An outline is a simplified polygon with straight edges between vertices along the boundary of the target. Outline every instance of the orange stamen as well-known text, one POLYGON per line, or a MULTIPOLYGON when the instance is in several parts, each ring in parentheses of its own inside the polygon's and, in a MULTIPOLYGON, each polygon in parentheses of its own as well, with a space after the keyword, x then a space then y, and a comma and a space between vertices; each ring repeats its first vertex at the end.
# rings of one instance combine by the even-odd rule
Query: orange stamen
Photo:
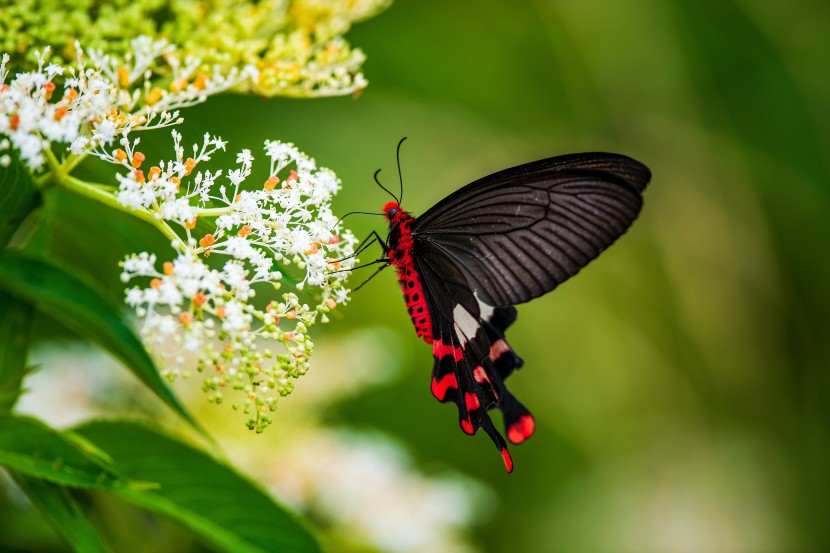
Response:
POLYGON ((18 129, 20 121, 20 119, 18 115, 12 115, 9 119, 9 126, 12 131, 14 131, 18 129))
POLYGON ((292 170, 289 172, 289 176, 287 180, 291 180, 298 181, 298 173, 295 171, 297 170, 292 170))
POLYGON ((44 95, 46 99, 46 100, 50 100, 54 91, 56 87, 54 83, 50 81, 51 82, 48 82, 43 85, 44 95))
POLYGON ((194 87, 200 90, 202 90, 206 87, 208 79, 207 75, 201 72, 194 81, 193 84, 194 87))
POLYGON ((225 308, 222 306, 216 308, 216 316, 222 320, 225 316, 225 308))
POLYGON ((180 78, 171 83, 170 89, 174 92, 178 92, 182 90, 187 87, 187 83, 186 79, 180 78))
POLYGON ((132 158, 131 162, 131 166, 136 169, 140 168, 141 165, 145 159, 145 155, 140 152, 135 152, 132 158))
POLYGON ((285 316, 289 319, 295 319, 296 317, 296 310, 292 310, 285 314, 285 316))
POLYGON ((273 175, 272 175, 265 181, 264 186, 265 190, 266 190, 270 191, 275 189, 276 185, 280 182, 279 178, 273 175))
POLYGON ((188 158, 185 162, 185 175, 189 175, 191 172, 195 167, 197 163, 193 158, 188 158))
POLYGON ((340 237, 337 235, 333 235, 329 238, 328 243, 328 244, 332 245, 336 244, 340 242, 340 237))
POLYGON ((125 151, 121 149, 116 149, 114 153, 114 157, 118 162, 122 162, 126 159, 127 155, 125 151))
POLYGON ((158 102, 162 97, 162 89, 156 87, 151 90, 147 94, 145 98, 145 103, 148 105, 152 105, 158 102))
POLYGON ((185 221, 185 225, 184 223, 185 228, 191 230, 195 228, 197 220, 197 217, 193 217, 190 221, 185 221))
POLYGON ((159 289, 162 283, 161 279, 155 278, 153 279, 152 279, 150 283, 150 287, 154 289, 159 289))
POLYGON ((61 108, 56 109, 54 114, 53 117, 55 121, 60 121, 66 116, 68 112, 67 108, 63 107, 59 107, 61 108))
POLYGON ((161 169, 157 166, 153 166, 150 170, 148 176, 148 180, 152 181, 156 179, 160 176, 161 172, 161 169))
POLYGON ((163 271, 165 275, 170 275, 172 274, 174 269, 174 265, 172 262, 168 261, 163 263, 163 271))
POLYGON ((206 248, 211 246, 216 242, 215 237, 211 234, 206 234, 205 236, 200 239, 199 244, 204 248, 206 248))
POLYGON ((122 87, 128 87, 130 84, 130 78, 128 69, 124 66, 118 68, 117 72, 119 84, 122 87))
POLYGON ((134 177, 137 182, 141 183, 145 183, 146 181, 144 173, 140 170, 136 170, 135 172, 134 170, 134 177))
POLYGON ((243 238, 247 236, 252 233, 252 228, 248 225, 244 225, 238 232, 238 236, 243 238))
POLYGON ((192 302, 196 307, 199 307, 205 303, 207 298, 206 297, 204 293, 200 292, 199 292, 193 297, 192 302))
POLYGON ((182 312, 179 317, 181 322, 186 326, 189 326, 193 321, 193 317, 191 313, 187 312, 182 312))

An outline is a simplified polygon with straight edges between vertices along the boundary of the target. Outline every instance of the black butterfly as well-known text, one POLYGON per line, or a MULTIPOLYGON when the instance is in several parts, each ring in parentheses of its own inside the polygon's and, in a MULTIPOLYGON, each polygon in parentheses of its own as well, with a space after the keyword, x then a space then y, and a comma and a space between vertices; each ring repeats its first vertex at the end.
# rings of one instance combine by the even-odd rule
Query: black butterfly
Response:
POLYGON ((383 210, 391 228, 385 242, 375 233, 387 256, 375 262, 394 265, 418 336, 433 346, 434 362, 431 391, 440 402, 452 401, 457 405, 461 429, 470 436, 482 427, 500 451, 508 473, 514 467, 505 440, 495 428, 487 411, 497 407, 503 412, 507 438, 516 445, 533 435, 535 423, 531 413, 506 388, 504 380, 524 363, 506 342, 504 332, 517 318, 515 306, 549 292, 576 273, 620 237, 637 217, 642 205, 642 194, 652 174, 643 164, 622 155, 603 153, 584 153, 549 158, 504 170, 477 180, 446 197, 416 219, 400 208, 400 200, 387 203, 383 210))

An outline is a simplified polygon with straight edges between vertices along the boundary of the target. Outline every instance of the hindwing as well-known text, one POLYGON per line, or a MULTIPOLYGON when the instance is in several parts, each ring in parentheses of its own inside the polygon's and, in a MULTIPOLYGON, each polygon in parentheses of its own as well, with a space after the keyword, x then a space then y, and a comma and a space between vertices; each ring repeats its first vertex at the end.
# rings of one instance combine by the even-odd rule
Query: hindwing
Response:
POLYGON ((511 442, 520 443, 532 435, 535 425, 531 414, 506 388, 504 380, 514 370, 521 366, 522 362, 505 340, 504 331, 516 318, 515 308, 493 308, 479 301, 467 284, 463 274, 452 262, 440 254, 423 250, 415 256, 417 269, 427 297, 432 324, 432 341, 434 361, 431 389, 436 399, 443 402, 452 401, 457 405, 460 427, 466 434, 473 435, 480 428, 484 429, 499 450, 507 470, 512 471, 513 463, 505 440, 495 427, 488 411, 497 408, 502 410, 507 434, 511 442))

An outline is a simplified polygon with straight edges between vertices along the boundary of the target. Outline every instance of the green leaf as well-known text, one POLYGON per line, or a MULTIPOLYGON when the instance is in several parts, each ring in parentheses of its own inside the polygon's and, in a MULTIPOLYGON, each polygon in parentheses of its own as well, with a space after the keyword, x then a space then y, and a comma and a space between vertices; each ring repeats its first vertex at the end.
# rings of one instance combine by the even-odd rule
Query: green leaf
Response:
POLYGON ((138 424, 122 421, 88 423, 74 430, 110 455, 121 474, 131 479, 150 480, 159 484, 159 488, 151 490, 122 489, 115 492, 119 497, 150 510, 170 517, 185 525, 211 544, 223 551, 254 553, 275 552, 303 553, 320 551, 319 545, 307 528, 255 484, 238 474, 230 467, 205 453, 170 436, 138 424))
POLYGON ((0 411, 8 411, 13 407, 21 393, 22 380, 26 373, 26 363, 29 346, 31 323, 34 310, 30 305, 0 291, 0 411))
POLYGON ((73 439, 71 434, 58 431, 34 419, 7 414, 0 414, 0 464, 22 474, 56 483, 75 487, 92 488, 110 488, 123 487, 126 483, 115 471, 107 458, 94 447, 78 439, 73 439))
POLYGON ((25 476, 12 470, 12 477, 59 535, 63 537, 73 550, 86 553, 107 553, 112 550, 101 538, 92 524, 81 511, 77 504, 71 496, 67 488, 42 480, 25 476))
POLYGON ((42 261, 8 251, 0 259, 0 287, 19 298, 32 303, 41 311, 88 340, 95 342, 115 356, 163 401, 199 431, 205 434, 164 383, 140 339, 120 316, 119 309, 100 296, 97 291, 65 270, 42 261))
POLYGON ((170 247, 170 242, 154 227, 130 214, 115 209, 60 187, 53 187, 43 191, 43 204, 41 211, 40 224, 25 248, 26 253, 44 259, 65 268, 95 287, 101 296, 116 304, 122 304, 124 297, 124 284, 119 278, 121 271, 119 264, 127 255, 141 251, 158 252, 161 259, 167 255, 172 257, 176 253, 170 247))
POLYGON ((29 213, 39 205, 39 197, 29 172, 13 151, 9 154, 2 153, 11 157, 11 163, 5 167, 0 164, 0 249, 4 248, 9 242, 17 229, 29 213))

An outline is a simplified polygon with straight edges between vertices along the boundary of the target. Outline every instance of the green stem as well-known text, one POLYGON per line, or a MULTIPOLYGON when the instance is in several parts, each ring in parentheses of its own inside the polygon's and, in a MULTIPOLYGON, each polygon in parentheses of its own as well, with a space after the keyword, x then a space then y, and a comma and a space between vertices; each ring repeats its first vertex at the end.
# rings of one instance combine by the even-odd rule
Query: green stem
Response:
POLYGON ((70 154, 69 157, 65 158, 64 162, 61 164, 60 169, 62 176, 66 176, 70 174, 87 156, 87 154, 70 154))
POLYGON ((181 239, 167 223, 156 218, 154 214, 150 211, 142 208, 138 209, 131 209, 121 205, 113 194, 103 190, 96 186, 66 174, 59 181, 55 175, 57 182, 69 190, 119 211, 128 213, 152 225, 157 228, 170 240, 180 244, 183 249, 185 245, 181 239))
POLYGON ((199 209, 195 210, 197 216, 204 217, 215 217, 229 213, 233 211, 233 207, 230 206, 222 208, 209 208, 199 209))

